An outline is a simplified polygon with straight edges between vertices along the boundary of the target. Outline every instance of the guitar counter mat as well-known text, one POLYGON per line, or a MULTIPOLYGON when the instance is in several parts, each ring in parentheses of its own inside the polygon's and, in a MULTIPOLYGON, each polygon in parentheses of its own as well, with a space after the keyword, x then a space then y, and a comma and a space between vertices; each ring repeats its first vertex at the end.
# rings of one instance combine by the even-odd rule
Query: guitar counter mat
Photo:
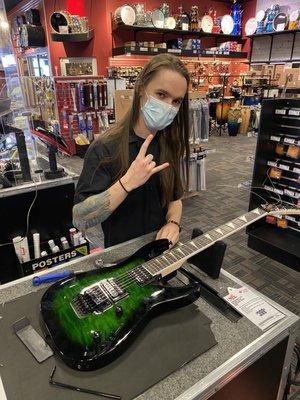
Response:
POLYGON ((217 343, 210 328, 211 321, 193 304, 161 315, 151 321, 133 343, 122 356, 104 368, 90 372, 81 372, 73 370, 64 365, 59 357, 53 356, 39 364, 23 344, 12 331, 12 323, 26 315, 32 326, 41 334, 39 319, 39 305, 44 289, 39 291, 25 296, 6 304, 0 308, 0 330, 1 334, 0 349, 1 376, 8 400, 40 399, 47 400, 52 400, 56 398, 62 400, 81 400, 97 398, 95 396, 59 388, 49 384, 48 379, 55 364, 57 368, 54 379, 61 382, 94 390, 120 395, 123 400, 129 400, 137 396, 196 357, 205 352, 217 343))

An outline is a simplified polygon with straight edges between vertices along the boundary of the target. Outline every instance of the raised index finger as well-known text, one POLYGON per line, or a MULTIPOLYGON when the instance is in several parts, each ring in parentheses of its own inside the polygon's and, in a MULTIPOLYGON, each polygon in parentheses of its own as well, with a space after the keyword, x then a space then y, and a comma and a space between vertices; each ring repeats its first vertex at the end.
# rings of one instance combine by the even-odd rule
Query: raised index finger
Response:
POLYGON ((141 147, 139 152, 138 155, 138 156, 143 157, 145 157, 148 147, 150 144, 154 136, 151 134, 149 135, 148 135, 141 147))

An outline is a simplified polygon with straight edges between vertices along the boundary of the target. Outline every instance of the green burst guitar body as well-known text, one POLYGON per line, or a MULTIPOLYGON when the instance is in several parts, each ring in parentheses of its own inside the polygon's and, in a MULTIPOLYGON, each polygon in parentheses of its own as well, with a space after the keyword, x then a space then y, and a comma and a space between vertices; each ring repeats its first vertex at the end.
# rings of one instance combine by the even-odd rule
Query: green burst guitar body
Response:
POLYGON ((199 286, 191 285, 177 288, 165 285, 162 280, 152 276, 143 266, 145 262, 167 250, 168 246, 168 240, 160 240, 151 243, 142 248, 131 257, 115 266, 78 274, 72 277, 53 284, 45 293, 41 302, 41 310, 44 323, 51 338, 52 343, 66 364, 75 369, 82 370, 93 370, 101 367, 112 361, 126 349, 150 318, 157 314, 167 310, 186 305, 196 300, 200 294, 199 286))

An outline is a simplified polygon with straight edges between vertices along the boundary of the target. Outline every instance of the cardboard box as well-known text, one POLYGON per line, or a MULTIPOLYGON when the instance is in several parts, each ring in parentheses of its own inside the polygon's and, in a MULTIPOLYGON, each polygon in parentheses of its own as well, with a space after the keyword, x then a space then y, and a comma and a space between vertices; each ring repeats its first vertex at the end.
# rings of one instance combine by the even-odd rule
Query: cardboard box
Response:
POLYGON ((132 89, 126 89, 124 90, 116 90, 115 93, 114 97, 115 101, 115 112, 116 122, 119 122, 125 115, 130 108, 132 104, 134 90, 132 89))

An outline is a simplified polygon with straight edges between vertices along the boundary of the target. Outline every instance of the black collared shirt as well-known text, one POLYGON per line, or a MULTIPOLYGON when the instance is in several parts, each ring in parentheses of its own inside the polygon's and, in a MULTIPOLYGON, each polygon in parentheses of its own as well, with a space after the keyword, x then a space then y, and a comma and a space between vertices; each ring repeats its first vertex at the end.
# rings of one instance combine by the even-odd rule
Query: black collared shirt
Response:
MULTIPOLYGON (((151 176, 149 180, 142 186, 130 192, 126 198, 108 218, 101 224, 104 233, 105 247, 111 246, 134 238, 153 231, 159 230, 166 222, 166 217, 167 209, 161 205, 161 189, 159 173, 151 176)), ((88 197, 102 192, 108 189, 115 181, 115 177, 117 174, 117 165, 106 164, 99 167, 99 163, 105 157, 113 155, 115 150, 115 146, 113 142, 104 144, 100 141, 95 141, 90 147, 85 157, 83 169, 77 185, 74 202, 76 204, 84 200, 88 197)), ((133 133, 129 136, 129 160, 131 164, 136 157, 144 140, 133 133)), ((147 154, 152 154, 157 165, 160 163, 160 153, 158 139, 159 132, 154 138, 148 147, 147 154)), ((180 194, 174 189, 173 200, 180 198, 180 194)))

